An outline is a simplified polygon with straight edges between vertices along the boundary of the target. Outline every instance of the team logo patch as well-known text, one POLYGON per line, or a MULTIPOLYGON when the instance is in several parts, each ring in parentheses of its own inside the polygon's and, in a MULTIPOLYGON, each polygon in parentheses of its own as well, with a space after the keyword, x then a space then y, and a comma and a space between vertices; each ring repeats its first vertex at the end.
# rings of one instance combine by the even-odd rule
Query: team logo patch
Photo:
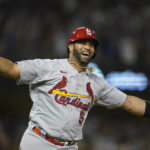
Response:
POLYGON ((56 102, 65 106, 70 105, 74 106, 84 111, 87 111, 91 104, 92 106, 94 99, 93 92, 90 85, 90 82, 87 83, 86 87, 87 93, 90 95, 84 95, 75 93, 71 93, 65 90, 63 90, 64 86, 65 88, 67 84, 67 78, 65 77, 63 77, 61 81, 56 84, 48 93, 51 94, 55 94, 55 100, 56 102), (86 98, 91 99, 91 103, 90 101, 87 105, 87 103, 83 103, 81 99, 84 98, 86 98))

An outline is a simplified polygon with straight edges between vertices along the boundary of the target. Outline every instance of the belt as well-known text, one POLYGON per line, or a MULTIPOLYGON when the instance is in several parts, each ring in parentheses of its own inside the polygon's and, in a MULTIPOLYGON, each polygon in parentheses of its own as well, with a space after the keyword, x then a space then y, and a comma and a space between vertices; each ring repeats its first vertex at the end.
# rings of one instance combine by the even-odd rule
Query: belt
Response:
POLYGON ((51 137, 45 132, 37 127, 33 127, 33 132, 34 132, 42 137, 48 141, 56 145, 63 146, 69 146, 74 144, 77 143, 72 141, 64 142, 59 141, 56 139, 51 137))

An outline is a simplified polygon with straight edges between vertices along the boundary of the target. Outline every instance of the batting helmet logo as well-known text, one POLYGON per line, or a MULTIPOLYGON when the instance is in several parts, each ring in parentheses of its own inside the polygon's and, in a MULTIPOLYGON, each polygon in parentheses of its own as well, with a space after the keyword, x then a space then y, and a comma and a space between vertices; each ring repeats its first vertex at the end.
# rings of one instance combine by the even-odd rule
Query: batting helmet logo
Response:
POLYGON ((91 30, 87 28, 86 30, 87 34, 87 35, 91 36, 92 34, 91 30))

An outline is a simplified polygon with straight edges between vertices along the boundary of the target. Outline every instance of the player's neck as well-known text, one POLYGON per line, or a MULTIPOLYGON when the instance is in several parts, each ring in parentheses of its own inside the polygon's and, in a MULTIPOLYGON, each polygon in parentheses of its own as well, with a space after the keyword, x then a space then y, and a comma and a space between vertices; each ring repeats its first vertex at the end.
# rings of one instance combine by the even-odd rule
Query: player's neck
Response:
POLYGON ((77 63, 76 61, 69 59, 69 63, 79 72, 85 72, 87 68, 87 66, 84 66, 77 63))

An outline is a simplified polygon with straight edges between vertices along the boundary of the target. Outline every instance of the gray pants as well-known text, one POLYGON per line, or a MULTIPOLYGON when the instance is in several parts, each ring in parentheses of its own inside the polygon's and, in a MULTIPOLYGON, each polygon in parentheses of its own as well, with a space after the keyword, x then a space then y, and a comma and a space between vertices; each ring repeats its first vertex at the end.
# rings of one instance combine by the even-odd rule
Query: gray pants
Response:
POLYGON ((69 146, 62 146, 56 145, 46 140, 42 137, 33 132, 29 127, 25 132, 23 136, 21 141, 19 150, 78 150, 78 148, 77 144, 76 144, 69 146))

